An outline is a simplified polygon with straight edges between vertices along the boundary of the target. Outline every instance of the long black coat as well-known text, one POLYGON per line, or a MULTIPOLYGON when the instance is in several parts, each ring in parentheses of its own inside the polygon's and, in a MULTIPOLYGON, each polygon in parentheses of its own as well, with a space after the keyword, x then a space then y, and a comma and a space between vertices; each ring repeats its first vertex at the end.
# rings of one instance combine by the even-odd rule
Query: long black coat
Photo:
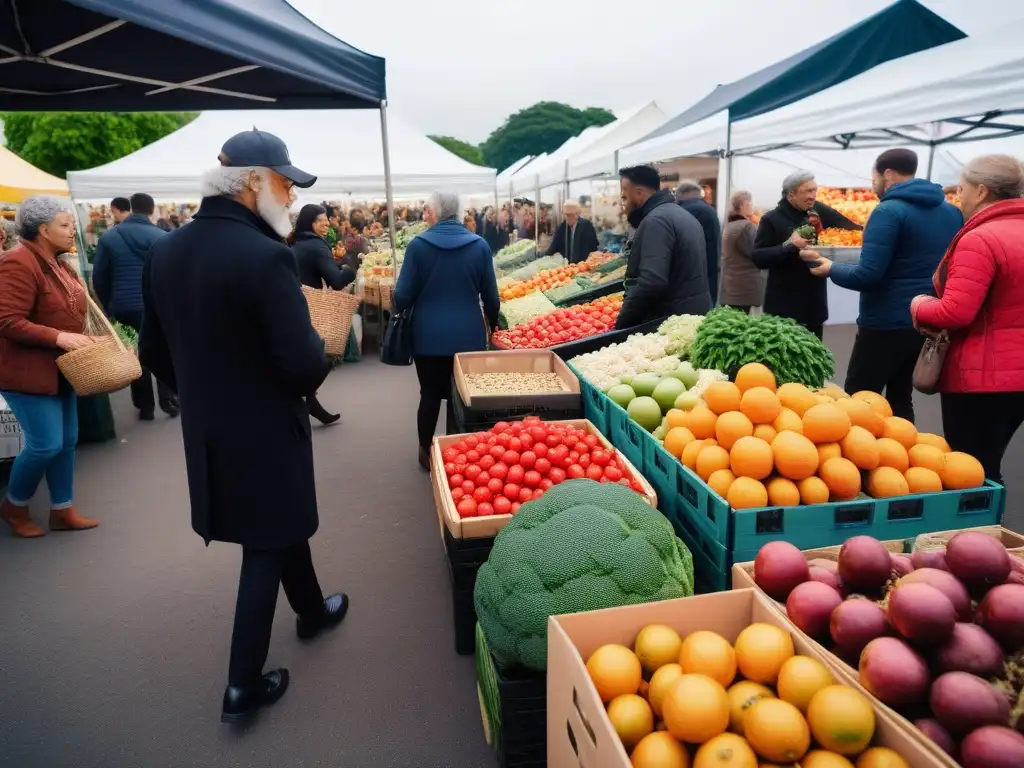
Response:
POLYGON ((549 255, 560 254, 566 258, 570 264, 585 261, 590 254, 598 249, 599 243, 594 225, 589 221, 580 217, 573 231, 571 249, 568 243, 568 224, 564 220, 556 229, 553 238, 546 252, 549 255))
MULTIPOLYGON (((801 325, 815 327, 823 324, 828 319, 827 280, 813 275, 808 264, 799 257, 799 249, 788 241, 795 229, 809 223, 809 214, 795 207, 784 197, 774 209, 765 213, 760 221, 755 238, 752 260, 759 268, 769 270, 763 306, 764 313, 791 318, 801 325)), ((824 228, 863 229, 837 211, 817 201, 813 207, 824 228)))
POLYGON ((695 217, 702 228, 705 238, 705 247, 709 290, 713 304, 717 302, 721 256, 722 230, 715 208, 699 198, 690 198, 678 201, 678 205, 695 217))
POLYGON ((178 392, 194 530, 203 538, 257 548, 283 548, 307 540, 318 528, 311 433, 308 410, 302 398, 314 394, 330 370, 322 341, 314 330, 298 277, 295 258, 288 246, 256 215, 228 197, 205 197, 192 223, 161 238, 149 254, 143 277, 145 312, 139 347, 142 364, 178 392))
POLYGON ((303 232, 298 234, 292 247, 297 263, 299 279, 303 285, 319 289, 325 284, 335 290, 341 290, 355 280, 356 274, 352 269, 338 265, 334 259, 331 249, 323 238, 311 232, 303 232))

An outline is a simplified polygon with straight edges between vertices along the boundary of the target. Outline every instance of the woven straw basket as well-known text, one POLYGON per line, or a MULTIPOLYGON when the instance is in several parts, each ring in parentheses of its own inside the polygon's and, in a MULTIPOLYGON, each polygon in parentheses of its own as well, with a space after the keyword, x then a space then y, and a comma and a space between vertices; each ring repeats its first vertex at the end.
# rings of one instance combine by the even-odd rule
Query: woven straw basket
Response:
POLYGON ((360 298, 347 292, 312 288, 303 285, 302 290, 308 305, 313 327, 324 340, 326 353, 331 356, 344 356, 352 326, 352 319, 360 303, 360 298))
POLYGON ((78 395, 83 396, 109 394, 123 389, 142 376, 142 370, 136 354, 124 344, 104 314, 86 292, 88 307, 87 314, 100 325, 103 335, 92 345, 67 352, 57 357, 56 361, 59 369, 78 395))

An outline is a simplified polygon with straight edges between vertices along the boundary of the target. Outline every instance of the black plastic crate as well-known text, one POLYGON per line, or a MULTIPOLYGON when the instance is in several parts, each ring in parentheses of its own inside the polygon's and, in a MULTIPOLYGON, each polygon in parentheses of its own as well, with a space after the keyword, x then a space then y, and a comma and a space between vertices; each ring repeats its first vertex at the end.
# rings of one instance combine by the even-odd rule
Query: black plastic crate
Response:
POLYGON ((558 307, 570 307, 585 304, 593 301, 596 299, 614 294, 624 290, 624 279, 619 279, 605 284, 599 285, 581 292, 553 302, 558 307))
POLYGON ((536 416, 546 421, 581 419, 583 415, 582 399, 572 408, 558 408, 528 403, 511 407, 492 409, 474 409, 467 406, 463 401, 453 380, 451 390, 451 399, 454 422, 454 431, 449 430, 447 434, 462 434, 486 431, 501 421, 518 421, 528 416, 536 416))
POLYGON ((446 526, 444 532, 444 540, 452 586, 453 616, 456 654, 469 655, 474 652, 475 641, 474 634, 477 621, 473 596, 477 573, 480 567, 487 559, 493 546, 494 538, 469 539, 455 539, 446 526))
POLYGON ((3 497, 9 481, 11 469, 13 465, 13 459, 0 459, 0 497, 3 497))
POLYGON ((623 342, 630 336, 637 333, 653 333, 668 317, 663 317, 639 325, 624 329, 611 331, 582 339, 551 347, 551 350, 563 360, 568 360, 579 355, 595 351, 611 344, 623 342))

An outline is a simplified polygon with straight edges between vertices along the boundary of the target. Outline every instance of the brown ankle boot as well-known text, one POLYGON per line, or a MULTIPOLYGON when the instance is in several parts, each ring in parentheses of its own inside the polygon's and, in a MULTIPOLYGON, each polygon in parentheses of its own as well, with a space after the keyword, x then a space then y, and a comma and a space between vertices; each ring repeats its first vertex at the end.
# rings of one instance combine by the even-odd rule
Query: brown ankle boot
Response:
POLYGON ((73 507, 51 510, 49 525, 51 531, 60 531, 83 530, 94 528, 99 525, 99 521, 81 516, 75 511, 73 507))
POLYGON ((28 507, 15 505, 5 498, 0 504, 0 516, 11 528, 13 535, 24 538, 32 538, 44 536, 44 531, 30 519, 28 507))

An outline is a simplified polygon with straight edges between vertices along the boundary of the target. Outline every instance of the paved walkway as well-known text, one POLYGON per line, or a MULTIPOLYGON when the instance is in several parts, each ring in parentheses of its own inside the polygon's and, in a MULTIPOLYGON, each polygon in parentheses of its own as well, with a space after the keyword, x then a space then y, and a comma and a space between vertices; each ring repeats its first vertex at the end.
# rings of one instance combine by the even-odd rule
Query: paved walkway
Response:
MULTIPOLYGON (((0 765, 15 768, 370 768, 482 768, 493 765, 481 732, 472 659, 454 654, 448 580, 427 478, 415 465, 414 423, 417 389, 412 369, 388 369, 370 360, 336 370, 320 392, 323 403, 344 413, 340 425, 314 429, 321 528, 311 544, 324 589, 343 588, 352 596, 352 610, 340 629, 305 647, 294 638, 294 622, 282 594, 269 661, 292 670, 292 688, 248 730, 235 731, 218 723, 240 555, 238 548, 214 544, 209 549, 191 532, 179 428, 176 421, 135 422, 125 393, 114 397, 121 442, 85 448, 79 453, 77 499, 82 511, 103 520, 97 531, 53 535, 29 543, 0 535, 0 673, 0 765)), ((843 374, 853 336, 850 327, 826 332, 843 374)), ((924 429, 939 429, 938 399, 920 398, 919 421, 924 429)), ((1005 465, 1008 474, 1024 465, 1024 434, 1018 435, 1005 465)), ((1018 507, 1009 524, 1024 530, 1024 515, 1018 507)), ((45 519, 45 496, 33 507, 37 519, 45 519)))

